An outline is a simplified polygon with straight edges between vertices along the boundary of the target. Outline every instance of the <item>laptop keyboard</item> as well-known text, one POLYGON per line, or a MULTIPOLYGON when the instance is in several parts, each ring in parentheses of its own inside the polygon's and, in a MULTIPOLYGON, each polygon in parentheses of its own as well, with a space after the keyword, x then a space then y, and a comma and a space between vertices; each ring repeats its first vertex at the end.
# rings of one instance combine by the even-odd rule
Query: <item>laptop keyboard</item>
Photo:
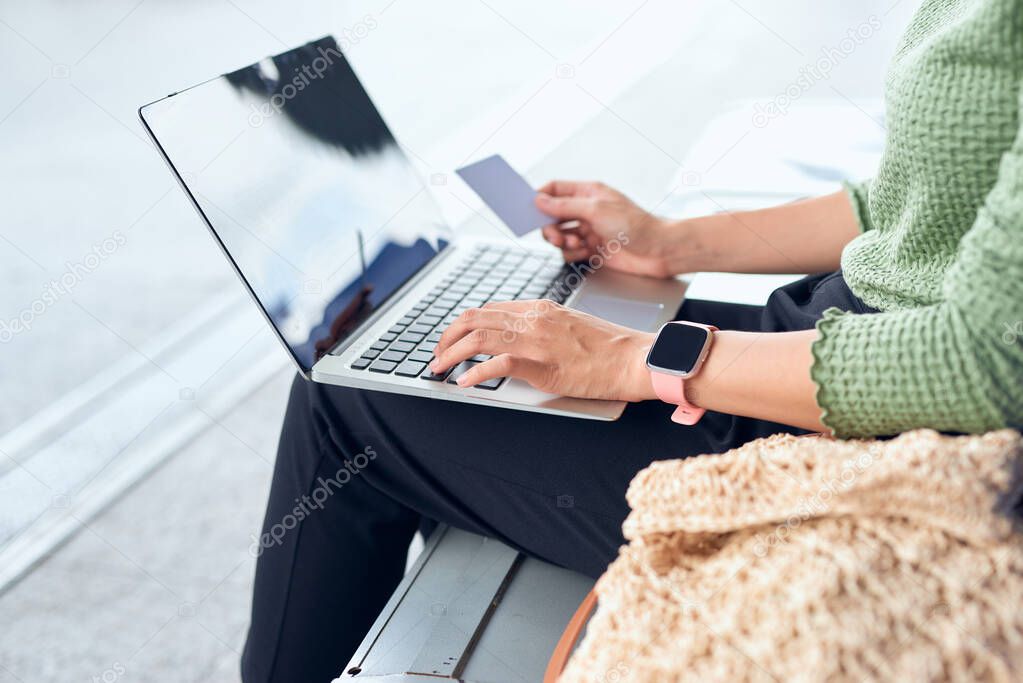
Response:
MULTIPOLYGON (((488 360, 492 356, 480 354, 441 374, 435 374, 427 368, 443 330, 465 310, 483 305, 489 302, 538 299, 544 298, 563 303, 571 293, 571 284, 579 285, 580 277, 566 278, 574 272, 556 255, 546 258, 516 247, 506 248, 482 246, 476 248, 461 261, 459 265, 377 340, 350 366, 356 370, 454 384, 457 378, 476 364, 488 360)), ((506 378, 494 378, 479 384, 475 388, 497 390, 506 378)))

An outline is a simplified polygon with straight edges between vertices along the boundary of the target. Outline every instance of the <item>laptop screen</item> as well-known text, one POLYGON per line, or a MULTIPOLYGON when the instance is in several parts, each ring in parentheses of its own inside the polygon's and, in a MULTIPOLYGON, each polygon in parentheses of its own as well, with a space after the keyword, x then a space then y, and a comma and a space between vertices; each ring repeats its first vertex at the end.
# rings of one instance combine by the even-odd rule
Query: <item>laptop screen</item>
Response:
POLYGON ((432 200, 331 36, 188 89, 142 108, 141 115, 245 281, 301 367, 306 373, 317 360, 349 335, 450 241, 450 234, 432 200))

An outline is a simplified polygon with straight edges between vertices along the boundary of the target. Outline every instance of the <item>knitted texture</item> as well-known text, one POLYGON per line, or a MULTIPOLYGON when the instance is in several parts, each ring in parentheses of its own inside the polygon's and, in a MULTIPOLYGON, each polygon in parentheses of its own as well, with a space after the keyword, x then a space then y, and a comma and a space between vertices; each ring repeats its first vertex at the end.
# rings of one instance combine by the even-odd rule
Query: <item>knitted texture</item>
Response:
POLYGON ((1023 537, 1018 528, 1023 497, 1023 441, 1016 431, 1004 430, 979 436, 950 437, 920 429, 889 441, 847 441, 780 435, 758 440, 723 454, 654 463, 636 476, 627 493, 632 510, 623 527, 628 543, 596 585, 600 605, 560 681, 564 683, 603 681, 1023 681, 1023 537))
POLYGON ((1023 423, 1023 136, 1020 132, 1023 98, 1023 0, 924 0, 897 50, 885 85, 887 142, 876 176, 869 182, 846 185, 863 232, 846 247, 842 259, 843 276, 856 296, 884 313, 870 316, 829 311, 819 324, 812 371, 825 423, 840 437, 891 434, 917 427, 972 433, 1023 423))

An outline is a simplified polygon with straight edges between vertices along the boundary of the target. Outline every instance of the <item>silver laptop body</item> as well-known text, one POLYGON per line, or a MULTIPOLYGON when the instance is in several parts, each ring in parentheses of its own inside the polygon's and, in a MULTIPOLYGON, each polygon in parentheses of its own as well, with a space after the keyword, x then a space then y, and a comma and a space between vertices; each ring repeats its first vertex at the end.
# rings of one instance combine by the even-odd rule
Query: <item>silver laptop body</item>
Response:
POLYGON ((548 298, 630 327, 652 331, 673 317, 683 298, 684 284, 675 280, 657 280, 614 273, 594 262, 564 265, 557 251, 543 244, 528 245, 508 234, 487 238, 454 235, 332 37, 329 36, 142 106, 138 113, 145 128, 252 297, 305 378, 317 382, 568 416, 613 420, 623 412, 625 402, 578 399, 546 394, 515 378, 465 389, 424 369, 431 343, 464 308, 491 300, 548 298))

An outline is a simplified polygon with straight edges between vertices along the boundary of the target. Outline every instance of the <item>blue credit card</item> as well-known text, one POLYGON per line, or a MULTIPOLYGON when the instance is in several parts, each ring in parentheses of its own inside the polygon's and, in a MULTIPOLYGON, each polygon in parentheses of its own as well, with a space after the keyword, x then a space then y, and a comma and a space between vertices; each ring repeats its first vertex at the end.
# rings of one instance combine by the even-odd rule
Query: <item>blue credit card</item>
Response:
POLYGON ((456 170, 457 174, 469 185, 486 204, 516 235, 521 236, 556 220, 537 209, 534 202, 537 193, 522 176, 515 171, 501 155, 494 155, 456 170))

